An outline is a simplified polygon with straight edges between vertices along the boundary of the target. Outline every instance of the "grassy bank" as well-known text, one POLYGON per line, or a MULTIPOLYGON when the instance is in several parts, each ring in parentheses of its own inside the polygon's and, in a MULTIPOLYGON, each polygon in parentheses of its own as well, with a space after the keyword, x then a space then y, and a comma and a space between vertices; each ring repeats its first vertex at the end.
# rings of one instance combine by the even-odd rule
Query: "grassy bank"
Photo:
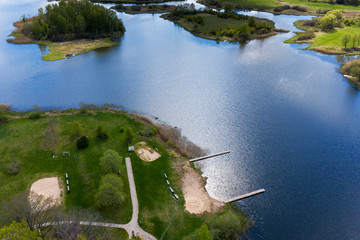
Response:
MULTIPOLYGON (((184 208, 184 199, 181 189, 181 173, 174 168, 173 164, 179 161, 187 161, 168 149, 175 144, 168 145, 162 141, 159 133, 154 133, 152 124, 140 117, 114 111, 90 110, 81 112, 74 110, 48 112, 38 119, 29 119, 25 113, 8 113, 10 121, 0 124, 0 181, 8 183, 0 185, 0 202, 9 200, 18 193, 29 189, 32 183, 41 178, 57 176, 65 187, 65 172, 69 175, 71 194, 64 193, 64 204, 67 209, 78 207, 95 211, 101 214, 105 221, 117 223, 125 223, 129 221, 132 213, 132 209, 127 177, 124 171, 120 176, 124 183, 124 200, 120 207, 111 207, 99 209, 95 207, 95 196, 100 184, 100 180, 104 173, 99 164, 99 159, 108 148, 117 151, 124 159, 127 155, 131 157, 140 209, 139 222, 144 229, 160 239, 184 239, 185 235, 192 239, 194 235, 203 224, 207 224, 210 230, 215 234, 219 224, 218 219, 227 222, 236 220, 236 231, 243 233, 250 227, 250 222, 240 211, 229 205, 220 212, 213 214, 194 215, 186 212, 184 208), (132 144, 144 140, 151 146, 158 149, 162 156, 154 162, 144 162, 136 154, 128 152, 128 137, 126 128, 133 132, 132 144), (81 150, 76 149, 76 138, 72 137, 72 124, 77 120, 82 126, 89 139, 89 147, 81 150), (21 171, 16 175, 10 175, 5 171, 6 167, 15 157, 21 164, 21 171), (99 125, 109 133, 109 138, 105 140, 97 139, 96 130, 99 125), (176 201, 171 194, 165 181, 164 172, 168 175, 171 186, 179 197, 176 201), (63 157, 64 150, 70 152, 71 157, 63 157)), ((123 160, 121 168, 126 168, 123 160)), ((120 232, 120 236, 127 235, 120 232)))
POLYGON ((158 13, 164 13, 172 11, 176 6, 172 5, 165 5, 167 4, 161 5, 143 5, 129 6, 125 6, 121 4, 118 4, 114 6, 111 8, 120 12, 124 12, 128 14, 145 14, 149 13, 153 14, 158 13))
POLYGON ((294 23, 296 27, 305 31, 306 32, 297 32, 296 36, 286 41, 286 43, 310 43, 309 49, 315 51, 321 52, 327 54, 342 54, 355 55, 360 54, 359 42, 357 37, 360 32, 360 28, 358 25, 357 21, 342 20, 341 27, 336 27, 331 30, 327 31, 323 31, 320 27, 320 18, 315 18, 311 20, 300 20, 294 23), (345 45, 344 38, 345 35, 349 36, 348 40, 345 45), (355 44, 354 41, 354 36, 355 38, 355 44), (347 24, 342 23, 346 22, 347 24))
POLYGON ((227 12, 221 13, 210 10, 202 11, 194 10, 193 6, 189 5, 176 7, 170 14, 161 15, 163 18, 172 21, 182 27, 186 30, 199 37, 212 40, 221 41, 228 41, 232 42, 237 41, 245 41, 251 39, 268 37, 276 34, 274 31, 274 22, 270 21, 270 20, 240 15, 233 12, 227 12))

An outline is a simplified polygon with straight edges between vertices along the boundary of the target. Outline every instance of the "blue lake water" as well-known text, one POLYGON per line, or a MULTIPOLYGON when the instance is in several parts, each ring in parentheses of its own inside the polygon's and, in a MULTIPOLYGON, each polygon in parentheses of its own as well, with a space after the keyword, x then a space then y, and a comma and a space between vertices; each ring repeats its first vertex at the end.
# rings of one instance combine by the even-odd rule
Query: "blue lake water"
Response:
MULTIPOLYGON (((14 28, 11 24, 24 14, 35 15, 38 8, 48 3, 42 0, 1 0, 0 8, 0 102, 10 104, 15 110, 29 110, 35 103, 44 108, 62 108, 77 107, 80 102, 99 104, 108 103, 120 104, 131 110, 157 117, 172 125, 180 127, 189 139, 213 152, 231 150, 230 154, 198 163, 208 180, 207 188, 212 197, 219 198, 228 198, 262 188, 266 188, 266 193, 237 203, 254 221, 255 225, 249 234, 249 239, 359 239, 360 233, 360 93, 338 73, 339 64, 336 57, 302 50, 306 45, 284 45, 283 41, 294 35, 290 32, 265 39, 252 41, 244 45, 200 39, 156 14, 136 15, 119 14, 128 30, 120 41, 120 46, 86 53, 69 59, 53 62, 42 61, 40 48, 36 45, 13 45, 6 42, 6 37, 14 28)), ((276 22, 276 27, 296 31, 292 23, 298 19, 306 19, 310 17, 276 16, 265 13, 248 12, 247 14, 262 17, 268 17, 276 22)))

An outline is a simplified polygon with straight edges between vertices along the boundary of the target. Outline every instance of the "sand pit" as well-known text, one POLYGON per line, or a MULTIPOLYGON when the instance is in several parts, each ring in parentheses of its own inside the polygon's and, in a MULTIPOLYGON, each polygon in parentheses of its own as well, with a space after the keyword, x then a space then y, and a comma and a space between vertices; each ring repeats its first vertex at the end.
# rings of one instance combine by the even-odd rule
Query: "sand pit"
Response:
POLYGON ((219 211, 224 205, 224 203, 216 200, 210 197, 205 188, 205 183, 202 177, 190 166, 189 162, 184 162, 181 167, 183 172, 182 181, 182 190, 184 195, 185 201, 185 208, 189 213, 196 214, 201 214, 205 212, 211 212, 211 213, 219 211))
POLYGON ((143 161, 150 162, 154 161, 162 156, 158 153, 158 152, 151 148, 152 147, 147 146, 145 142, 140 142, 135 145, 135 151, 139 158, 143 160, 143 161))
POLYGON ((52 200, 50 204, 48 205, 52 206, 60 204, 62 202, 61 195, 61 189, 59 183, 59 181, 57 177, 52 177, 50 178, 43 178, 33 183, 30 189, 30 192, 34 192, 38 195, 43 195, 44 199, 51 198, 52 200))

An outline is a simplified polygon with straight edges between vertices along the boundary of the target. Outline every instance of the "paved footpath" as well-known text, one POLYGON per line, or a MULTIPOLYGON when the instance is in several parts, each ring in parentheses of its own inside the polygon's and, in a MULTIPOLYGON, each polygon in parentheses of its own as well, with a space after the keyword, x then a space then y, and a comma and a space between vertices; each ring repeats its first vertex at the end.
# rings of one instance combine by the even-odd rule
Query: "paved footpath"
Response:
MULTIPOLYGON (((103 222, 98 222, 80 221, 80 225, 88 225, 108 227, 117 228, 121 228, 125 229, 128 233, 130 238, 134 234, 135 236, 139 236, 145 240, 156 240, 156 238, 149 233, 145 231, 139 226, 138 221, 138 217, 139 209, 135 183, 133 173, 130 157, 125 158, 125 159, 130 189, 133 211, 132 215, 132 219, 126 224, 107 223, 103 222)), ((57 223, 46 223, 42 226, 48 226, 56 224, 67 224, 73 221, 64 221, 57 223)))

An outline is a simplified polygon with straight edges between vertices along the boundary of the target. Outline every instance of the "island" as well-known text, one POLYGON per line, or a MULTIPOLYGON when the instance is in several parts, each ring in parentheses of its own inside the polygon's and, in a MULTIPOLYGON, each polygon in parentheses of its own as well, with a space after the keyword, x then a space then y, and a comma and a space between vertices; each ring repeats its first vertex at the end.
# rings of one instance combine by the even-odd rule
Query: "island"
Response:
POLYGON ((295 22, 295 26, 305 31, 306 32, 297 32, 296 36, 284 42, 287 43, 310 43, 308 49, 327 54, 340 54, 355 55, 360 54, 360 47, 359 49, 360 41, 360 19, 352 18, 348 15, 344 15, 340 9, 327 12, 323 17, 315 17, 310 20, 300 20, 295 22))
POLYGON ((97 5, 85 0, 79 1, 71 0, 66 2, 63 0, 56 4, 48 4, 45 9, 40 8, 38 12, 38 16, 30 18, 23 17, 20 21, 13 23, 18 28, 11 33, 14 38, 7 39, 8 42, 18 44, 35 43, 49 46, 49 54, 43 56, 43 60, 59 60, 70 56, 75 55, 95 49, 114 46, 119 44, 112 40, 120 37, 125 33, 125 28, 121 20, 117 17, 115 12, 100 5, 97 5))
POLYGON ((194 144, 181 134, 181 129, 164 124, 157 124, 142 115, 130 114, 112 106, 99 106, 83 104, 80 109, 75 109, 44 111, 35 105, 32 112, 13 112, 8 105, 0 105, 0 141, 1 163, 0 179, 7 184, 0 185, 0 237, 4 236, 5 229, 9 231, 15 227, 22 228, 36 237, 30 239, 64 239, 60 236, 73 236, 73 239, 106 239, 110 240, 141 239, 174 239, 227 239, 237 239, 245 234, 252 225, 251 221, 236 207, 210 197, 205 188, 206 181, 201 175, 201 170, 196 168, 188 159, 203 155, 207 152, 194 144))
POLYGON ((275 31, 274 22, 270 20, 242 15, 231 11, 219 12, 206 8, 207 9, 196 10, 194 4, 184 4, 179 6, 178 6, 170 13, 162 15, 162 18, 172 21, 198 37, 217 41, 242 42, 253 39, 259 38, 263 38, 275 35, 275 31))

